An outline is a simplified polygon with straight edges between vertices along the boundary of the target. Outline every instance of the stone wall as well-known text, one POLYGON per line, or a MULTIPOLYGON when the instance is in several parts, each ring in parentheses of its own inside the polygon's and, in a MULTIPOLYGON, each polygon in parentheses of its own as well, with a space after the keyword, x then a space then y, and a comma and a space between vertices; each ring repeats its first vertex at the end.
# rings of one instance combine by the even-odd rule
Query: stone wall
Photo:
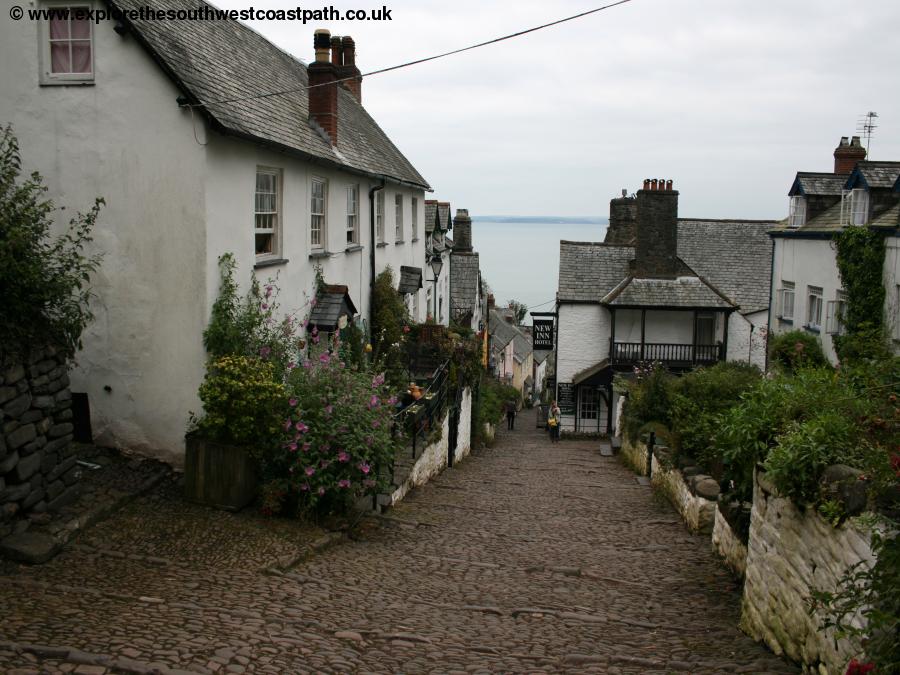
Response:
POLYGON ((851 566, 862 561, 873 562, 869 533, 850 520, 836 529, 811 508, 801 510, 791 500, 780 497, 762 472, 758 472, 755 481, 742 607, 741 628, 755 639, 763 641, 777 654, 784 654, 803 665, 807 673, 842 674, 849 660, 861 655, 859 643, 846 639, 837 639, 833 629, 823 629, 820 616, 807 613, 807 601, 811 590, 835 591, 840 578, 851 566))
POLYGON ((647 472, 647 448, 645 443, 641 441, 632 441, 626 436, 624 436, 620 455, 624 464, 636 473, 640 475, 646 476, 647 472))
POLYGON ((652 468, 651 483, 655 489, 660 490, 674 506, 690 531, 694 533, 712 533, 716 509, 716 501, 704 498, 697 490, 716 488, 714 492, 718 493, 718 485, 709 476, 697 475, 686 479, 680 470, 663 461, 654 453, 652 460, 652 468), (707 481, 712 481, 712 485, 707 485, 707 481))
POLYGON ((454 463, 460 461, 471 453, 472 417, 472 392, 470 388, 464 388, 461 399, 458 429, 456 448, 454 450, 454 463))
POLYGON ((739 578, 743 578, 746 570, 747 547, 737 534, 735 534, 730 525, 720 510, 716 507, 712 535, 712 549, 723 561, 726 566, 739 578))
POLYGON ((43 350, 35 350, 25 364, 8 362, 0 368, 0 539, 13 531, 15 520, 32 512, 38 513, 57 510, 77 498, 79 472, 71 444, 73 428, 67 359, 52 348, 43 350))

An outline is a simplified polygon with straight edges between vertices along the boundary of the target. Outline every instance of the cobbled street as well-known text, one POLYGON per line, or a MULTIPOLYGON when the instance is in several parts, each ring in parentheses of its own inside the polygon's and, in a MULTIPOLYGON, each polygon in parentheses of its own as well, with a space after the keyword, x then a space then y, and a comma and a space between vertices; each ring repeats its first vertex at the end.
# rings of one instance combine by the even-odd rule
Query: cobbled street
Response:
POLYGON ((32 568, 6 565, 0 578, 0 670, 6 673, 68 672, 397 673, 597 672, 602 673, 792 673, 798 671, 738 631, 739 588, 713 558, 708 536, 690 536, 670 508, 658 501, 616 458, 600 456, 598 441, 566 441, 552 446, 526 411, 512 432, 500 431, 495 446, 474 455, 407 497, 406 501, 362 531, 362 537, 327 548, 282 572, 264 571, 278 560, 290 560, 300 549, 297 539, 317 536, 293 523, 244 515, 222 514, 184 503, 172 484, 134 502, 84 534, 50 564, 32 568))

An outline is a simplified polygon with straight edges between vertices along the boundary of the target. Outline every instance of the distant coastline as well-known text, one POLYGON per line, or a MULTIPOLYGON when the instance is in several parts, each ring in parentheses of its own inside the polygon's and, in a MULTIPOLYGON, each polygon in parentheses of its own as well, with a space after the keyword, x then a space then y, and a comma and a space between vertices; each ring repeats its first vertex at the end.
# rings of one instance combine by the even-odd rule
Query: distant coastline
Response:
POLYGON ((608 224, 608 217, 573 217, 551 216, 516 216, 494 215, 472 216, 473 222, 503 223, 540 224, 608 224))

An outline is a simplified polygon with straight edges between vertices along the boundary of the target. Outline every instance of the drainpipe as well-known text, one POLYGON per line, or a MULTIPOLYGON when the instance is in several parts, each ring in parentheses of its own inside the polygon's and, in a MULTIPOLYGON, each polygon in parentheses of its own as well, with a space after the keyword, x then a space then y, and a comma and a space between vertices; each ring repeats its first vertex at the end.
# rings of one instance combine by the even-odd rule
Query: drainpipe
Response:
MULTIPOLYGON (((371 331, 373 316, 373 305, 374 287, 376 275, 376 258, 375 254, 377 242, 376 241, 376 215, 375 194, 386 187, 383 178, 380 184, 369 189, 370 213, 370 288, 369 311, 369 327, 371 331)), ((371 341, 372 337, 370 334, 369 338, 371 341)))
MULTIPOLYGON (((773 297, 772 292, 774 288, 775 254, 775 238, 770 235, 770 239, 772 244, 772 254, 770 272, 770 281, 769 304, 767 316, 767 326, 766 343, 764 346, 764 366, 763 373, 768 372, 769 360, 768 346, 767 343, 771 337, 772 325, 772 313, 774 308, 772 301, 773 297)), ((751 332, 751 340, 752 338, 752 330, 751 332)))

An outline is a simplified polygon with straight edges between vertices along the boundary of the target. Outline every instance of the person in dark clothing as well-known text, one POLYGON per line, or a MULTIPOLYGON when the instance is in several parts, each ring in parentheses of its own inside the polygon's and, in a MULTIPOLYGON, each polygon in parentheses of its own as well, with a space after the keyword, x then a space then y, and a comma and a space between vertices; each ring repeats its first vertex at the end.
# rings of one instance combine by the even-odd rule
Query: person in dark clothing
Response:
POLYGON ((508 425, 508 430, 514 430, 514 423, 516 415, 517 410, 517 406, 515 402, 509 399, 505 405, 507 421, 508 425))

